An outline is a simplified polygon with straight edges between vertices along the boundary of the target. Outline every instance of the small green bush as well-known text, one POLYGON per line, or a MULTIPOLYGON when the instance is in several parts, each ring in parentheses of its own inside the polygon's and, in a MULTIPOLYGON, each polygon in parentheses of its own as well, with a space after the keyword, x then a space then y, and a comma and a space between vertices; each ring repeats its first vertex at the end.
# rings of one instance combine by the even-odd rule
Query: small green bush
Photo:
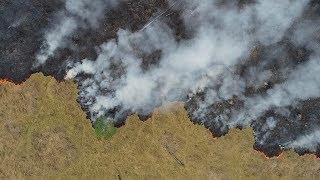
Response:
POLYGON ((108 119, 104 116, 101 116, 95 121, 94 126, 96 134, 99 137, 109 138, 113 136, 116 133, 117 129, 114 125, 114 123, 112 119, 108 119))

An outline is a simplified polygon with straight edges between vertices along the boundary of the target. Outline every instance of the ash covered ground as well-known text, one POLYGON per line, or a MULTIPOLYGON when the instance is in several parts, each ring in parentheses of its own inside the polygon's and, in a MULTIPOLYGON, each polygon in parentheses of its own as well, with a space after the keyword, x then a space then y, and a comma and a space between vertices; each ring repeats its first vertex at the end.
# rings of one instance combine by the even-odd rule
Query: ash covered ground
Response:
POLYGON ((102 115, 112 118, 118 126, 125 123, 126 116, 137 113, 145 120, 156 107, 172 101, 183 101, 190 117, 194 123, 203 124, 216 136, 221 136, 227 133, 230 128, 243 128, 251 126, 255 132, 255 149, 262 151, 269 156, 277 156, 284 150, 293 149, 300 154, 313 153, 320 157, 320 79, 319 75, 320 71, 320 2, 315 0, 226 0, 194 0, 136 0, 44 0, 0 1, 0 54, 0 78, 10 79, 15 82, 22 82, 33 73, 40 72, 60 80, 73 78, 79 87, 79 102, 92 121, 102 115))

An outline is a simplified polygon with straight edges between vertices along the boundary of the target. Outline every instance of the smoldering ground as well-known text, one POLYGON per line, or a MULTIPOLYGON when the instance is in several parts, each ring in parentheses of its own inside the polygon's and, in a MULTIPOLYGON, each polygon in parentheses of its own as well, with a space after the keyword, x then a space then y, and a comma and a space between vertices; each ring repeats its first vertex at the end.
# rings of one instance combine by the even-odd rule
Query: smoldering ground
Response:
POLYGON ((39 29, 41 36, 34 39, 37 44, 33 50, 34 54, 24 57, 33 59, 26 68, 28 72, 41 71, 61 79, 63 77, 74 79, 79 85, 79 101, 93 121, 103 114, 115 120, 116 124, 121 125, 127 116, 134 113, 147 117, 154 108, 171 101, 184 101, 187 110, 193 122, 207 126, 215 136, 224 135, 231 128, 253 127, 255 131, 255 148, 264 152, 269 156, 276 156, 286 149, 294 149, 300 153, 312 152, 319 153, 319 112, 320 78, 316 75, 320 72, 319 40, 320 36, 319 15, 320 10, 318 1, 300 0, 276 0, 226 1, 196 0, 162 1, 158 0, 148 1, 121 1, 99 0, 89 3, 85 0, 74 2, 67 0, 50 13, 39 29))

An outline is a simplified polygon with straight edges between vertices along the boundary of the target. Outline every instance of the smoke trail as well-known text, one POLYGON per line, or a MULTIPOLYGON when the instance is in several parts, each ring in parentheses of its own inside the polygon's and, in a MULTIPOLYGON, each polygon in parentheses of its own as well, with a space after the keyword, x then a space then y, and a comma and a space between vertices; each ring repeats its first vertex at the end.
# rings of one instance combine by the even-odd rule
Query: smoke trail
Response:
POLYGON ((44 38, 45 38, 42 48, 36 57, 36 62, 34 66, 38 66, 45 63, 48 58, 52 57, 57 49, 65 47, 69 43, 69 39, 75 31, 79 28, 87 29, 88 28, 95 28, 99 25, 99 21, 104 18, 104 14, 108 8, 114 7, 118 4, 118 0, 97 0, 93 1, 87 0, 65 0, 65 9, 56 14, 57 18, 57 23, 54 24, 52 29, 49 29, 46 33, 44 38))
MULTIPOLYGON (((280 128, 286 123, 301 129, 305 122, 312 121, 299 114, 294 115, 293 111, 298 111, 304 102, 311 99, 319 98, 320 92, 320 79, 314 75, 320 72, 319 45, 319 24, 318 15, 308 14, 314 3, 307 0, 285 0, 281 1, 271 0, 259 0, 242 5, 235 1, 217 1, 202 0, 192 1, 184 0, 176 7, 176 1, 172 1, 169 7, 179 12, 187 31, 190 35, 184 39, 177 38, 175 29, 162 20, 162 15, 154 19, 138 32, 132 32, 122 29, 118 31, 117 38, 104 43, 97 48, 98 57, 94 59, 85 59, 80 62, 76 61, 69 61, 70 69, 65 78, 74 78, 79 84, 79 99, 81 103, 90 113, 92 120, 102 115, 106 115, 114 119, 116 123, 122 123, 128 114, 137 113, 144 116, 150 114, 154 108, 168 101, 186 101, 186 108, 190 116, 195 123, 203 124, 217 135, 222 135, 227 132, 229 128, 253 126, 256 131, 256 143, 264 145, 282 145, 291 148, 299 147, 293 143, 305 138, 299 137, 301 132, 309 134, 311 130, 309 126, 303 129, 298 133, 293 129, 280 128), (273 131, 277 131, 280 136, 275 136, 273 131)), ((170 12, 164 11, 163 16, 170 16, 170 12)), ((312 144, 315 140, 311 140, 307 143, 312 144)))
POLYGON ((319 136, 320 138, 320 132, 319 130, 315 130, 309 134, 303 135, 294 141, 287 145, 288 148, 295 148, 308 149, 309 151, 316 152, 318 150, 320 143, 319 136))
MULTIPOLYGON (((186 24, 202 23, 192 30, 195 32, 193 39, 180 42, 173 41, 175 38, 169 28, 163 24, 155 24, 144 31, 135 33, 128 32, 124 30, 118 32, 118 39, 106 43, 100 47, 100 53, 99 58, 95 61, 85 60, 70 71, 66 77, 71 78, 80 73, 94 74, 94 77, 91 83, 98 87, 101 86, 95 82, 108 84, 99 88, 103 89, 107 87, 115 91, 100 102, 101 98, 96 99, 94 111, 98 111, 99 108, 104 109, 111 109, 120 105, 127 109, 140 109, 143 111, 147 105, 152 108, 161 104, 161 101, 174 100, 180 100, 188 94, 205 87, 209 84, 215 83, 215 78, 224 72, 211 72, 222 66, 231 67, 236 64, 247 56, 251 45, 256 41, 266 44, 274 43, 280 40, 284 33, 290 26, 295 18, 301 15, 303 8, 307 3, 307 1, 283 1, 273 9, 278 12, 277 17, 273 17, 271 13, 261 13, 262 9, 270 8, 275 2, 267 1, 260 1, 256 4, 239 11, 236 5, 231 5, 223 9, 210 1, 200 1, 196 2, 186 2, 187 6, 194 8, 197 15, 190 19, 186 20, 186 24), (151 54, 157 51, 161 51, 161 57, 155 66, 145 72, 141 67, 141 57, 138 55, 142 53, 151 54), (125 74, 120 77, 113 77, 111 65, 116 64, 124 69, 125 74), (291 7, 286 11, 281 11, 288 8, 288 3, 291 7), (255 24, 250 24, 254 20, 258 22, 255 24), (270 29, 270 31, 265 31, 265 29, 270 29), (98 104, 104 102, 108 104, 98 104), (256 31, 251 34, 250 31, 256 31), (165 98, 160 99, 161 96, 165 98)), ((224 82, 219 93, 226 99, 233 95, 240 94, 244 87, 238 81, 239 87, 228 92, 233 80, 231 76, 222 77, 224 82)), ((93 85, 89 85, 90 90, 93 85)), ((88 94, 96 94, 92 92, 88 94)))

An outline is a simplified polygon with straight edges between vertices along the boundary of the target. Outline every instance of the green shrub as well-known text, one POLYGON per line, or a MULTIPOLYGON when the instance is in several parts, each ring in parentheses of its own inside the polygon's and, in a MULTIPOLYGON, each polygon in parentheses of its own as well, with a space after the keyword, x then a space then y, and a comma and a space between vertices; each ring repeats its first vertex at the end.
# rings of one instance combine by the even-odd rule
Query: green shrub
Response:
POLYGON ((114 125, 114 123, 112 119, 108 119, 104 116, 101 116, 95 121, 94 126, 96 134, 99 137, 109 138, 113 136, 116 133, 117 129, 114 125))

